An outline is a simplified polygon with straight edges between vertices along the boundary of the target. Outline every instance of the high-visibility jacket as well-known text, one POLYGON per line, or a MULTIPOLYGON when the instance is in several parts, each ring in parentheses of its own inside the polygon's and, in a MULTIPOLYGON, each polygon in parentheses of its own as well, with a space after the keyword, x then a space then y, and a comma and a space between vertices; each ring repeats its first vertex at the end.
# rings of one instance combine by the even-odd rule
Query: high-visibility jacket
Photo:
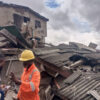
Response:
POLYGON ((30 68, 27 70, 25 69, 27 68, 25 68, 23 73, 21 77, 21 84, 19 89, 18 96, 19 100, 40 100, 38 92, 39 92, 40 77, 40 73, 37 68, 36 68, 34 64, 32 64, 30 68))

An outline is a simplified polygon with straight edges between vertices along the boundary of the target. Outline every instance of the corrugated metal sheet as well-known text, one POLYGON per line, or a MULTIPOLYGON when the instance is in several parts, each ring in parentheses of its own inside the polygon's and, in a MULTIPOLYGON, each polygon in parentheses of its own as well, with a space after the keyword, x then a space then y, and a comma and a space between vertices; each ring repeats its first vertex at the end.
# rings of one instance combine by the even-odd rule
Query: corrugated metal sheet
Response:
MULTIPOLYGON (((74 100, 95 100, 93 96, 87 95, 87 92, 90 90, 95 90, 99 87, 100 87, 100 73, 96 74, 95 73, 91 73, 87 74, 89 73, 84 73, 82 76, 73 83, 70 85, 69 86, 67 85, 59 90, 58 93, 58 95, 66 97, 66 99, 69 98, 67 99, 74 100)), ((98 90, 100 94, 100 88, 98 90)))

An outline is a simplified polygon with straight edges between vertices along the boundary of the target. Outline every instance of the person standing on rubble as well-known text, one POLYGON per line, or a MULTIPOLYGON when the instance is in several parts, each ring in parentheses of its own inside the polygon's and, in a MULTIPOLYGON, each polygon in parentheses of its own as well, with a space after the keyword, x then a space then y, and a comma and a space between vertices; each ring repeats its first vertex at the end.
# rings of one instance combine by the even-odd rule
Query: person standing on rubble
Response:
MULTIPOLYGON (((5 63, 5 59, 4 55, 0 52, 0 76, 1 76, 1 72, 3 67, 5 63)), ((0 100, 4 100, 4 95, 5 95, 3 90, 4 86, 4 85, 1 84, 1 77, 0 78, 0 92, 1 96, 0 100)))
POLYGON ((13 74, 15 73, 11 73, 11 77, 12 81, 13 81, 17 84, 20 85, 19 91, 18 94, 18 100, 40 100, 39 93, 38 95, 39 91, 40 77, 40 73, 34 63, 35 56, 34 55, 32 51, 30 50, 24 50, 22 53, 20 58, 18 59, 23 62, 24 70, 24 71, 21 77, 21 81, 17 79, 15 75, 13 74))

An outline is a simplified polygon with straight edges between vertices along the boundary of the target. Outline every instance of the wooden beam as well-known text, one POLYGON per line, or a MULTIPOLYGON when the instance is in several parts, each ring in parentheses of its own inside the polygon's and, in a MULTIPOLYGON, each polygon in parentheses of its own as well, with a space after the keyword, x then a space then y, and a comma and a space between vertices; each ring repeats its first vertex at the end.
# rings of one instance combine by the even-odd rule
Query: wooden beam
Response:
POLYGON ((6 29, 2 29, 0 32, 0 34, 2 34, 4 36, 17 45, 16 37, 9 33, 6 29))

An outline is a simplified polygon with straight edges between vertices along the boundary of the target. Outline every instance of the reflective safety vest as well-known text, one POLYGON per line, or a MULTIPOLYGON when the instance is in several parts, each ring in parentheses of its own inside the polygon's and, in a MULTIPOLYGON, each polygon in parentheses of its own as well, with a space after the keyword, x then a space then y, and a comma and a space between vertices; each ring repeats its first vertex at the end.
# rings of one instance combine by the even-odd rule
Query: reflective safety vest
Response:
POLYGON ((37 68, 36 68, 34 64, 27 70, 25 69, 27 68, 25 68, 23 73, 21 77, 21 82, 22 82, 19 89, 18 96, 19 100, 40 100, 38 93, 39 91, 40 77, 40 73, 37 68))

